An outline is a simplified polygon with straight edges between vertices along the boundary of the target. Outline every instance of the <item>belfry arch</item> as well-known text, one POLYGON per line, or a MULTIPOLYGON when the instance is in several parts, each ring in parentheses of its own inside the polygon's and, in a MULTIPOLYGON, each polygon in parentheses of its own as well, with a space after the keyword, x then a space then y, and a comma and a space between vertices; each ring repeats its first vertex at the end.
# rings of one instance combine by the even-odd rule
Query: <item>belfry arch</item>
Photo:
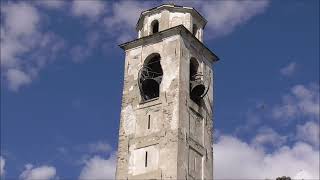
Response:
POLYGON ((189 71, 190 75, 189 79, 190 87, 190 99, 194 101, 195 103, 199 104, 201 100, 207 92, 208 88, 208 86, 206 87, 203 80, 203 74, 200 69, 200 65, 198 60, 195 58, 193 57, 191 58, 190 59, 189 71))
POLYGON ((138 81, 140 92, 142 99, 142 101, 147 101, 156 98, 158 98, 160 93, 160 85, 162 80, 163 72, 160 61, 161 57, 159 53, 152 53, 146 58, 142 67, 139 72, 139 77, 138 81))

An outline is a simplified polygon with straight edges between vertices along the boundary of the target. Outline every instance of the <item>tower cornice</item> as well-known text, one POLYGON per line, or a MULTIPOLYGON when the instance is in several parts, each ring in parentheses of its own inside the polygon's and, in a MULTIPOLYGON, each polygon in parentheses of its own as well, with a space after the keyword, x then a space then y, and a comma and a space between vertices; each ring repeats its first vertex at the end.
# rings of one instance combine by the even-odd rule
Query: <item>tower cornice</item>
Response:
POLYGON ((119 45, 122 49, 126 51, 126 50, 134 48, 140 46, 144 44, 148 44, 150 42, 154 42, 158 40, 159 41, 165 38, 175 35, 179 34, 183 37, 185 37, 192 40, 195 44, 200 46, 204 55, 205 55, 207 59, 211 61, 212 63, 218 61, 219 57, 213 52, 204 44, 200 41, 186 28, 182 25, 178 25, 178 26, 173 27, 159 32, 154 34, 137 39, 124 43, 119 45))

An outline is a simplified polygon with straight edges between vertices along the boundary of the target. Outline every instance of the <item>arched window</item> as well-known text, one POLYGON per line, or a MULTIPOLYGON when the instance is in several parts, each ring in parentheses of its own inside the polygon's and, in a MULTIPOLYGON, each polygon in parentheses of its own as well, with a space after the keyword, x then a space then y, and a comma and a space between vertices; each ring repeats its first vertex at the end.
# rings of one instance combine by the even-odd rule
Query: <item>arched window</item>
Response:
POLYGON ((159 91, 160 85, 162 80, 163 72, 160 62, 161 56, 157 53, 153 53, 147 57, 142 68, 140 69, 139 74, 139 86, 141 95, 144 101, 150 100, 159 97, 159 91))
POLYGON ((198 29, 197 25, 195 24, 193 24, 192 34, 195 36, 196 36, 198 29))
POLYGON ((159 24, 158 20, 154 20, 153 22, 152 20, 151 26, 151 30, 152 34, 159 32, 159 24))

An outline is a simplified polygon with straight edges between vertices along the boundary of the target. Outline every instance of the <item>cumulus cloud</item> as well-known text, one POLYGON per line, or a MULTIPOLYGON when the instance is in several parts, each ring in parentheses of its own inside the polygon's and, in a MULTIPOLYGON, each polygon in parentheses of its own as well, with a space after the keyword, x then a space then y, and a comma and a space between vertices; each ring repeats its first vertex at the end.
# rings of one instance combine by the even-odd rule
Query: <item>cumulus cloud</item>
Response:
POLYGON ((9 89, 16 91, 22 86, 25 85, 30 84, 33 79, 37 76, 38 71, 50 61, 55 58, 55 56, 64 46, 64 41, 55 34, 51 32, 45 32, 41 30, 41 15, 37 8, 32 4, 25 2, 10 2, 2 4, 1 13, 3 20, 1 26, 1 67, 2 75, 8 84, 9 89))
POLYGON ((98 17, 106 10, 106 6, 105 2, 100 0, 84 1, 74 0, 72 4, 72 6, 71 10, 74 16, 87 17, 91 19, 94 19, 98 17))
POLYGON ((280 176, 286 176, 304 178, 319 179, 319 151, 313 149, 310 145, 300 142, 295 143, 292 147, 286 146, 281 146, 271 153, 267 153, 262 149, 249 144, 237 138, 229 136, 222 135, 214 146, 214 178, 219 179, 264 179, 268 178, 273 179, 280 176))
POLYGON ((20 178, 20 179, 27 180, 49 180, 55 178, 56 178, 56 171, 55 167, 49 166, 45 166, 47 165, 36 167, 32 167, 34 166, 30 164, 26 164, 28 165, 25 165, 25 170, 21 173, 20 178))
POLYGON ((5 7, 1 9, 1 13, 4 17, 4 22, 2 27, 1 42, 1 66, 15 65, 17 61, 17 56, 22 53, 28 50, 29 47, 24 45, 21 41, 30 35, 35 34, 38 23, 40 18, 37 10, 32 6, 26 3, 21 2, 16 4, 12 3, 3 6, 5 7))
POLYGON ((258 133, 254 138, 252 141, 252 144, 258 147, 269 145, 273 146, 274 147, 278 147, 282 145, 286 142, 287 137, 281 135, 271 128, 267 127, 263 127, 259 129, 258 133))
MULTIPOLYGON (((268 127, 259 128, 259 123, 255 123, 252 129, 258 129, 256 135, 250 140, 244 141, 236 137, 222 134, 214 145, 214 176, 218 179, 274 179, 280 176, 289 176, 295 179, 319 179, 319 122, 319 85, 313 83, 308 85, 296 85, 292 87, 289 93, 284 96, 280 104, 273 106, 269 109, 264 105, 267 114, 272 114, 271 116, 277 120, 283 120, 288 124, 294 122, 293 119, 300 119, 301 124, 295 125, 296 131, 283 135, 268 127)), ((255 113, 254 119, 261 122, 263 113, 255 113)))
POLYGON ((150 3, 141 3, 137 1, 120 1, 122 2, 115 3, 113 4, 112 9, 113 14, 111 17, 107 18, 107 24, 105 24, 109 27, 111 27, 115 25, 120 26, 124 26, 135 27, 136 24, 138 20, 139 16, 142 11, 147 9, 150 5, 150 3))
POLYGON ((295 179, 299 180, 297 179, 301 180, 299 179, 304 180, 308 180, 311 179, 309 180, 313 179, 313 176, 310 174, 308 174, 310 173, 304 170, 302 170, 294 176, 293 179, 295 179))
POLYGON ((105 17, 104 22, 104 23, 107 28, 108 33, 110 33, 110 35, 117 35, 117 38, 116 36, 118 42, 124 42, 133 39, 136 35, 135 26, 142 11, 151 8, 153 4, 152 2, 130 1, 121 1, 113 3, 112 8, 112 15, 110 16, 105 17))
POLYGON ((230 33, 235 30, 235 28, 247 22, 252 18, 257 15, 265 11, 269 4, 269 1, 265 0, 255 1, 247 0, 242 1, 207 1, 198 3, 197 7, 201 10, 200 11, 208 21, 207 28, 210 32, 213 38, 225 35, 230 33))
MULTIPOLYGON (((65 49, 65 41, 54 33, 45 30, 44 26, 50 21, 50 17, 43 17, 47 11, 38 11, 39 7, 44 7, 48 9, 68 8, 73 16, 80 17, 85 17, 96 22, 101 19, 103 23, 98 23, 94 30, 90 28, 87 39, 90 39, 90 32, 102 28, 106 31, 97 33, 104 36, 99 35, 95 44, 110 42, 115 39, 119 43, 134 39, 137 35, 135 27, 141 11, 151 8, 159 4, 155 2, 127 1, 119 1, 111 3, 98 0, 92 1, 82 1, 74 0, 67 6, 67 2, 57 0, 47 1, 25 2, 20 1, 14 2, 6 2, 2 3, 1 14, 3 18, 0 30, 1 36, 1 69, 11 90, 17 91, 22 87, 32 82, 37 76, 41 69, 51 62, 62 49, 65 49), (11 68, 21 71, 20 75, 24 74, 27 78, 19 83, 10 81, 8 72, 11 68), (107 41, 102 37, 108 37, 107 41)), ((215 37, 226 34, 233 31, 237 26, 246 22, 256 15, 264 11, 268 5, 268 1, 261 1, 257 2, 249 1, 208 1, 200 3, 196 1, 189 1, 182 4, 193 6, 199 10, 209 21, 207 27, 215 37)), ((71 59, 75 62, 82 62, 90 57, 96 46, 92 46, 87 43, 79 44, 70 48, 71 59)), ((105 43, 102 47, 108 47, 105 43)))
POLYGON ((2 10, 6 22, 5 25, 7 29, 10 33, 18 36, 21 35, 25 35, 34 33, 36 29, 36 25, 38 24, 40 19, 39 16, 38 11, 32 6, 26 3, 20 2, 22 3, 16 3, 18 4, 11 3, 5 6, 2 10))
POLYGON ((4 176, 5 172, 5 160, 1 155, 0 158, 0 177, 3 176, 4 176))
POLYGON ((297 128, 297 139, 307 142, 311 144, 316 148, 319 149, 319 137, 320 139, 319 125, 317 122, 309 121, 302 125, 298 125, 297 128))
POLYGON ((205 30, 210 33, 206 33, 204 37, 208 39, 221 37, 226 35, 234 31, 238 27, 246 23, 254 17, 258 15, 263 13, 269 6, 270 2, 269 0, 264 0, 254 1, 250 0, 232 1, 194 1, 164 0, 164 2, 169 3, 173 2, 178 5, 194 7, 202 15, 203 15, 208 22, 205 30))
POLYGON ((289 76, 288 77, 292 75, 293 75, 293 74, 295 71, 297 67, 297 64, 294 62, 289 63, 287 66, 286 66, 282 68, 281 67, 280 73, 285 76, 289 76))
POLYGON ((92 143, 78 145, 73 147, 72 150, 73 151, 84 153, 86 154, 85 157, 86 160, 87 156, 90 156, 94 154, 103 154, 112 152, 112 146, 105 141, 103 141, 99 140, 101 141, 91 142, 92 143))
POLYGON ((89 149, 89 152, 92 153, 98 153, 103 152, 101 153, 110 152, 112 149, 111 145, 108 144, 108 143, 101 141, 97 141, 99 142, 92 143, 88 145, 89 149))
POLYGON ((9 88, 14 91, 16 91, 18 90, 20 86, 25 85, 31 83, 31 77, 29 75, 22 71, 17 69, 9 69, 7 72, 7 79, 9 82, 9 88))
POLYGON ((91 158, 85 162, 85 165, 80 174, 79 179, 84 179, 82 180, 89 179, 114 179, 115 174, 116 160, 116 156, 117 155, 113 154, 107 159, 105 159, 99 156, 95 156, 91 158))
POLYGON ((276 105, 273 109, 272 113, 274 118, 278 119, 287 120, 293 119, 299 117, 305 117, 317 120, 319 119, 320 110, 319 101, 319 85, 317 84, 310 84, 309 86, 299 85, 297 85, 292 88, 290 93, 286 95, 282 98, 282 104, 278 105, 276 105))
MULTIPOLYGON (((190 6, 194 7, 209 21, 206 27, 210 32, 210 37, 208 33, 207 37, 212 38, 219 37, 230 33, 235 30, 235 28, 247 22, 252 18, 257 15, 263 12, 268 7, 269 1, 265 0, 259 1, 206 1, 202 2, 194 1, 188 1, 181 3, 179 0, 174 2, 179 5, 190 6)), ((134 29, 140 14, 142 11, 158 5, 152 2, 128 1, 121 1, 112 4, 112 15, 105 17, 105 23, 109 31, 112 30, 112 33, 116 31, 121 33, 116 35, 118 36, 118 42, 122 42, 127 41, 133 38, 136 33, 134 29)))

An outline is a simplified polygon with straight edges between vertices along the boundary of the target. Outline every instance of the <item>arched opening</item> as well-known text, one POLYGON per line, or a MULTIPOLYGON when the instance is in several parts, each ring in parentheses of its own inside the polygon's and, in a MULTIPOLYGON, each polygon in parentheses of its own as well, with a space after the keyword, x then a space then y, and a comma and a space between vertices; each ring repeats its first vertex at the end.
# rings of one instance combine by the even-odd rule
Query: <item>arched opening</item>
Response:
POLYGON ((198 29, 197 25, 195 24, 193 24, 192 34, 195 36, 196 36, 198 29))
POLYGON ((202 80, 202 75, 199 71, 199 65, 198 61, 194 58, 192 57, 190 60, 190 95, 190 99, 199 104, 203 94, 204 94, 205 90, 205 88, 204 84, 202 80))
POLYGON ((159 97, 160 85, 162 80, 163 72, 160 62, 161 56, 157 53, 153 53, 147 57, 142 68, 140 69, 139 74, 139 85, 140 91, 143 101, 146 101, 159 97))
POLYGON ((199 64, 197 60, 193 57, 190 59, 190 80, 195 80, 197 72, 198 72, 199 64))
POLYGON ((154 20, 153 22, 152 20, 151 26, 152 34, 159 32, 159 24, 158 20, 154 20))

